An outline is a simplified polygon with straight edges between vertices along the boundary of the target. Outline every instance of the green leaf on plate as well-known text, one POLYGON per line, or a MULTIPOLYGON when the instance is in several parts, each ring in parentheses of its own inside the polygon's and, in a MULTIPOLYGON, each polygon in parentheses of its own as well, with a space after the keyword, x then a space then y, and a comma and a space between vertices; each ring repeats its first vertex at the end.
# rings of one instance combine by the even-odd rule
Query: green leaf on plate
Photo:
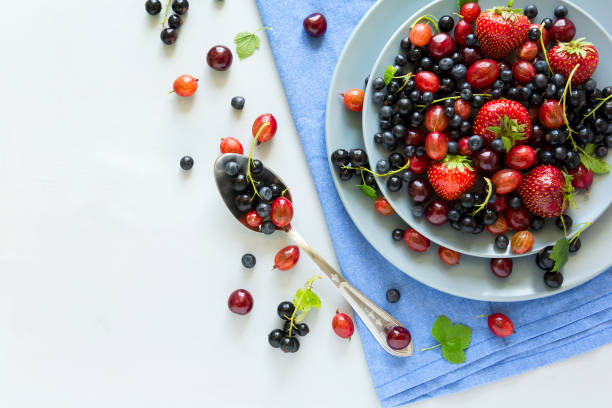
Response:
POLYGON ((397 68, 391 65, 389 65, 386 69, 384 75, 385 86, 386 85, 388 85, 390 83, 394 76, 397 71, 397 68))
POLYGON ((563 238, 558 239, 553 247, 549 258, 555 262, 553 268, 550 270, 553 272, 559 271, 566 264, 567 260, 568 262, 570 241, 565 237, 561 237, 563 238))
POLYGON ((376 199, 377 197, 377 195, 375 189, 372 187, 364 184, 356 186, 361 190, 361 191, 363 194, 371 198, 376 199))

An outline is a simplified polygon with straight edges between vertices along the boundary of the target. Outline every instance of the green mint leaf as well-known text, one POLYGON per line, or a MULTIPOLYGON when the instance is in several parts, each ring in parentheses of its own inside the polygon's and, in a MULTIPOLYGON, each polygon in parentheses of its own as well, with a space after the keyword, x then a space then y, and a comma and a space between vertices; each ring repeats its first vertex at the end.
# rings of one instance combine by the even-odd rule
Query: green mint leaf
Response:
POLYGON ((442 355, 445 359, 451 363, 456 364, 460 364, 465 362, 466 360, 465 352, 459 347, 453 347, 446 345, 442 345, 442 355))
POLYGON ((439 342, 443 344, 446 344, 448 334, 452 328, 452 323, 450 319, 442 314, 434 323, 431 332, 433 337, 439 342))
POLYGON ((550 259, 554 261, 555 263, 551 271, 555 272, 560 270, 564 266, 568 260, 569 254, 569 249, 570 243, 568 239, 564 237, 558 239, 553 247, 552 251, 550 255, 550 259))
POLYGON ((451 329, 449 337, 453 339, 462 349, 469 347, 471 340, 471 335, 472 331, 471 328, 461 324, 455 324, 451 329))
POLYGON ((593 144, 588 144, 585 146, 585 150, 586 154, 590 155, 594 154, 596 146, 593 144))
POLYGON ((371 198, 376 199, 377 197, 377 195, 375 189, 370 186, 364 184, 356 186, 361 190, 361 191, 363 194, 371 198))
POLYGON ((302 312, 308 312, 312 308, 320 308, 321 304, 321 300, 312 290, 305 288, 301 288, 297 290, 293 300, 293 302, 296 308, 297 309, 302 312))
POLYGON ((391 65, 389 65, 386 69, 384 75, 385 86, 386 85, 388 85, 390 83, 394 76, 397 71, 397 68, 391 65))
POLYGON ((460 10, 462 6, 466 4, 471 2, 478 3, 478 0, 458 0, 458 9, 460 10))
POLYGON ((259 48, 260 44, 259 37, 254 33, 242 32, 237 34, 234 38, 234 42, 236 43, 236 52, 238 56, 241 60, 248 57, 253 54, 255 50, 259 48))
MULTIPOLYGON (((605 174, 609 172, 610 168, 609 164, 600 158, 592 156, 593 155, 582 153, 584 152, 579 152, 579 155, 584 166, 588 169, 592 171, 597 174, 605 174)), ((591 145, 587 145, 587 148, 591 145)))

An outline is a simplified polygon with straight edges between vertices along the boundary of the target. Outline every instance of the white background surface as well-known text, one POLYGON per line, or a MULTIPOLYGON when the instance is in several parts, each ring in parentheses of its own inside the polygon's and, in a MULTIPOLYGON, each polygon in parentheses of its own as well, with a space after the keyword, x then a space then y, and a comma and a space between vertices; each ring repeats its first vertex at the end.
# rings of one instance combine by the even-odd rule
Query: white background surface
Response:
MULTIPOLYGON (((261 147, 256 154, 290 183, 297 213, 293 224, 331 263, 336 264, 323 217, 266 39, 253 57, 235 62, 228 73, 212 72, 205 64, 205 52, 216 43, 231 45, 235 33, 261 26, 254 0, 193 1, 175 48, 164 46, 159 39, 160 27, 144 12, 143 1, 122 2, 65 0, 60 3, 36 0, 5 5, 0 133, 0 333, 0 407, 196 407, 333 406, 374 407, 378 404, 357 335, 349 344, 334 335, 329 324, 335 309, 348 310, 329 282, 317 281, 315 289, 323 299, 323 307, 306 319, 312 329, 296 355, 286 355, 267 346, 267 332, 281 325, 274 309, 317 271, 306 257, 291 272, 270 271, 275 251, 288 243, 284 235, 265 237, 249 232, 232 219, 216 194, 211 169, 221 136, 234 136, 247 143, 253 118, 267 111, 276 115, 280 128, 273 142, 261 147), (239 286, 252 291, 256 306, 248 317, 232 315, 226 308, 227 295, 239 286), (185 100, 167 93, 175 77, 186 72, 201 78, 196 96, 185 100), (240 256, 248 251, 257 255, 257 268, 248 272, 240 266, 240 256), (246 96, 246 109, 240 113, 233 112, 228 101, 237 94, 246 96), (185 175, 177 164, 184 153, 195 157, 194 169, 185 175)), ((607 406, 612 345, 584 355, 470 391, 411 405, 416 407, 490 407, 541 406, 573 407, 587 399, 591 406, 607 406)))

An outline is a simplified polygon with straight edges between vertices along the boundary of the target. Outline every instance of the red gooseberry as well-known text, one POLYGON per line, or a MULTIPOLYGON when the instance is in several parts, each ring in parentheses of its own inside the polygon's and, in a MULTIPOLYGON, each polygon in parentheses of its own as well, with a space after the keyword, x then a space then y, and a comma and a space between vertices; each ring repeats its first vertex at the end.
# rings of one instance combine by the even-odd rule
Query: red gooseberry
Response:
POLYGON ((361 112, 363 108, 364 92, 360 89, 350 89, 344 93, 343 98, 344 104, 349 110, 357 112, 361 112))

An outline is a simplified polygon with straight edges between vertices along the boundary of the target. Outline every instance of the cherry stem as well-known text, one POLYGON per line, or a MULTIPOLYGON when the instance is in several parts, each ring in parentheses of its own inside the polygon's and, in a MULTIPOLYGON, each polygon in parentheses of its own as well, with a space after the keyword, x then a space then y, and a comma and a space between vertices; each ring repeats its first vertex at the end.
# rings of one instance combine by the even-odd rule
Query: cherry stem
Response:
POLYGON ((607 97, 603 99, 602 100, 591 112, 584 116, 580 123, 583 124, 583 123, 589 116, 594 115, 595 111, 599 108, 607 101, 612 98, 612 94, 607 97))
POLYGON ((170 4, 171 0, 168 0, 166 4, 164 13, 164 17, 161 23, 162 27, 165 27, 165 22, 166 24, 168 11, 170 4))
POLYGON ((253 140, 249 154, 248 158, 247 169, 247 173, 246 177, 251 183, 253 187, 255 194, 251 198, 252 201, 256 194, 259 198, 263 200, 258 191, 256 187, 255 181, 251 174, 251 165, 253 161, 252 158, 253 152, 259 136, 262 131, 265 127, 269 125, 269 122, 264 122, 258 130, 253 140))
POLYGON ((421 348, 420 351, 425 351, 437 348, 438 347, 442 346, 442 344, 437 344, 437 345, 426 348, 421 348))
POLYGON ((407 161, 405 165, 398 169, 382 174, 377 173, 369 169, 362 166, 360 167, 343 166, 341 167, 345 169, 360 170, 362 173, 362 180, 365 182, 363 179, 363 171, 369 172, 370 173, 377 177, 382 177, 392 175, 400 172, 404 170, 409 167, 410 163, 410 159, 407 159, 407 161))
POLYGON ((435 26, 436 31, 440 32, 440 31, 434 19, 435 17, 432 15, 424 15, 415 21, 411 27, 411 29, 422 20, 426 20, 433 24, 434 28, 435 26))
POLYGON ((476 206, 476 210, 472 213, 472 216, 476 215, 479 212, 483 209, 484 209, 488 202, 491 196, 492 192, 492 184, 490 179, 486 177, 484 177, 484 179, 487 184, 487 195, 483 203, 480 204, 476 206))
MULTIPOLYGON (((294 325, 295 315, 297 311, 299 306, 301 306, 301 305, 306 293, 305 289, 298 300, 297 304, 294 304, 294 310, 291 316, 290 317, 290 325, 288 333, 288 337, 291 337, 291 332, 294 325)), ((304 287, 308 290, 311 290, 313 285, 314 281, 321 278, 321 276, 314 276, 313 278, 309 279, 306 283, 304 287)), ((308 312, 301 312, 303 313, 299 316, 306 316, 304 315, 308 312)))

